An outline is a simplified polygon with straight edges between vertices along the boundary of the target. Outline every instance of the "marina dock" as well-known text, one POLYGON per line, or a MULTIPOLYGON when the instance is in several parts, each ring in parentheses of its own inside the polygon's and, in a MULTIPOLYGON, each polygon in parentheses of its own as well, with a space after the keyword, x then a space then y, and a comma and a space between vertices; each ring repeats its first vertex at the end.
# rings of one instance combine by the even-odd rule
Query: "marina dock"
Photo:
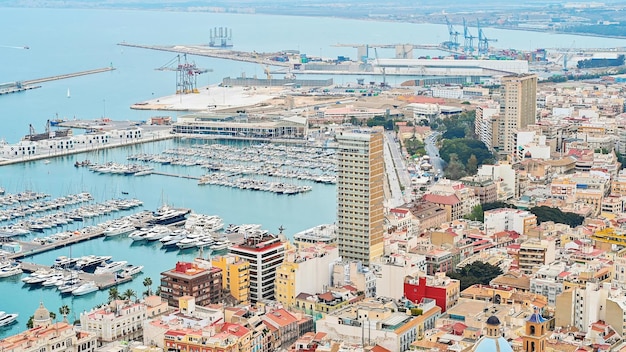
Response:
MULTIPOLYGON (((99 290, 103 290, 116 285, 125 283, 130 281, 134 278, 131 276, 117 277, 117 275, 113 273, 98 274, 94 274, 85 272, 79 272, 78 277, 81 281, 85 282, 92 281, 98 286, 99 290)), ((22 262, 21 267, 24 272, 32 273, 38 270, 49 270, 53 269, 49 266, 35 263, 22 262)), ((69 277, 69 271, 67 271, 69 277)))

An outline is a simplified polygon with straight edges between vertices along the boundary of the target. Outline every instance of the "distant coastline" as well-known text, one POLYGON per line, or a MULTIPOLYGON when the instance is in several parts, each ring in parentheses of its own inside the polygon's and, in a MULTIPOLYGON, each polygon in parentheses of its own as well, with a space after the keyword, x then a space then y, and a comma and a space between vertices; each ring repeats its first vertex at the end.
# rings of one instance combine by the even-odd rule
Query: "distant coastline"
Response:
MULTIPOLYGON (((20 0, 11 0, 1 6, 8 8, 58 9, 103 10, 150 11, 168 12, 211 13, 235 15, 260 15, 306 17, 336 18, 353 20, 398 23, 447 25, 438 21, 430 21, 412 20, 404 18, 397 18, 394 14, 382 15, 370 15, 362 10, 354 12, 352 8, 346 7, 336 7, 314 11, 304 14, 297 8, 264 7, 254 6, 228 7, 216 5, 212 6, 178 7, 174 4, 161 3, 157 4, 146 4, 146 6, 130 6, 121 2, 118 7, 114 3, 107 6, 89 2, 64 2, 65 6, 51 6, 47 3, 38 4, 31 2, 24 3, 20 0), (341 11, 346 8, 350 11, 341 11)), ((572 35, 601 38, 626 39, 626 35, 602 34, 580 31, 568 31, 506 25, 485 24, 484 28, 518 31, 525 31, 542 33, 572 35)), ((418 17, 429 17, 425 14, 418 17)))

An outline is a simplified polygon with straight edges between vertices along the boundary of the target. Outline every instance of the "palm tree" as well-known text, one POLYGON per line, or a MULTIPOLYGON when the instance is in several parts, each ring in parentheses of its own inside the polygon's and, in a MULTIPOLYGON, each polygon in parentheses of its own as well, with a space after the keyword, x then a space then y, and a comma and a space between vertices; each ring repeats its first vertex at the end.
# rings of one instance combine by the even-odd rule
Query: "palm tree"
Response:
POLYGON ((63 316, 64 322, 67 322, 67 315, 69 315, 70 311, 70 310, 69 306, 65 305, 64 305, 59 308, 59 313, 63 316))
POLYGON ((131 300, 133 298, 131 297, 136 297, 136 295, 135 291, 129 288, 122 294, 122 298, 123 298, 127 300, 131 300))
POLYGON ((121 298, 121 297, 117 288, 118 287, 113 287, 109 289, 109 302, 116 300, 121 298))
POLYGON ((152 293, 151 289, 152 281, 150 277, 145 277, 143 281, 144 288, 145 287, 147 287, 146 296, 150 296, 152 293))

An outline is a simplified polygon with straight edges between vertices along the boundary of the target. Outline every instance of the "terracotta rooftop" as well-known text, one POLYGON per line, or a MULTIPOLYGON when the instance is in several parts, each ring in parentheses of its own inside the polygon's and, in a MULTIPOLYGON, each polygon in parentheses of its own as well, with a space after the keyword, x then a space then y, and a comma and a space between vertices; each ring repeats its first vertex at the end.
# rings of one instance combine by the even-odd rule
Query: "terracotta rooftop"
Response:
POLYGON ((461 202, 460 201, 456 195, 441 195, 431 194, 427 194, 423 196, 423 199, 429 202, 437 204, 454 205, 455 205, 461 202))

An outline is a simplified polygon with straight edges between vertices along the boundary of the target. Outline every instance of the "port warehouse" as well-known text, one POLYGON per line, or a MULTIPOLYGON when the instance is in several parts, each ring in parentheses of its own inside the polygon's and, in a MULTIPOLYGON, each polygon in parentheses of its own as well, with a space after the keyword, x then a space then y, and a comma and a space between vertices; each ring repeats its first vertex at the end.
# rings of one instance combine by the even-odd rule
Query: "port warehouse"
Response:
POLYGON ((419 74, 426 76, 461 76, 488 77, 500 75, 517 74, 528 73, 529 69, 528 61, 522 60, 460 60, 440 59, 436 60, 430 59, 380 59, 377 63, 377 68, 381 70, 385 68, 385 74, 390 75, 419 74))
POLYGON ((235 137, 282 138, 297 138, 302 139, 307 133, 307 119, 304 117, 288 117, 274 121, 242 121, 241 116, 200 113, 179 116, 173 126, 173 132, 184 134, 213 135, 235 137))
POLYGON ((279 86, 290 85, 296 87, 325 87, 333 85, 333 79, 309 79, 305 80, 297 79, 265 79, 241 77, 235 78, 225 77, 222 81, 222 86, 261 86, 265 87, 270 86, 279 86))

